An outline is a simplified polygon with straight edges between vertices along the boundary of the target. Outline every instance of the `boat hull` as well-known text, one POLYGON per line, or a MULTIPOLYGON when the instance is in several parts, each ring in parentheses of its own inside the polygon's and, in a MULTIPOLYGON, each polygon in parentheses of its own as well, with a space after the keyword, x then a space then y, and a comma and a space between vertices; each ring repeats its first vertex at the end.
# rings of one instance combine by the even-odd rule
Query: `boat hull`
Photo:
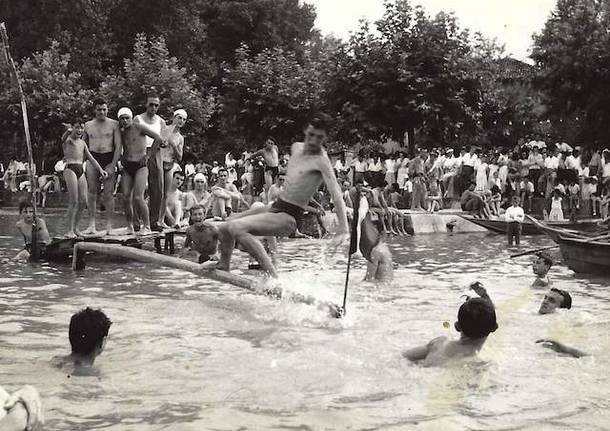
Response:
MULTIPOLYGON (((587 232, 593 231, 594 229, 598 228, 597 221, 582 221, 572 222, 566 221, 562 222, 547 223, 546 226, 553 230, 556 235, 562 234, 565 236, 579 236, 576 232, 569 233, 563 229, 587 232)), ((509 223, 503 220, 485 219, 476 218, 468 215, 461 215, 461 217, 473 223, 483 227, 493 232, 500 234, 506 234, 509 223)), ((522 223, 522 236, 549 234, 548 232, 543 230, 539 221, 535 223, 530 220, 527 220, 522 223)))
POLYGON ((601 275, 610 276, 610 243, 577 238, 568 238, 560 235, 558 241, 562 256, 568 267, 576 273, 594 274, 601 275))

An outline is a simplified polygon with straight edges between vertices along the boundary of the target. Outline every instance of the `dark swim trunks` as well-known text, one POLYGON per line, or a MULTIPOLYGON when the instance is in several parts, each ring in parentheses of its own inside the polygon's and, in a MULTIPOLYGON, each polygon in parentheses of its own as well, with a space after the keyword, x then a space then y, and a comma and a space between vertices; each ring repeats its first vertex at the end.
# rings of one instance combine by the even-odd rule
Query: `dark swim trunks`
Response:
POLYGON ((84 172, 82 164, 76 163, 71 163, 66 165, 66 169, 69 169, 73 171, 78 179, 82 176, 83 172, 84 172))
POLYGON ((304 209, 296 205, 287 202, 280 199, 277 199, 272 205, 269 212, 276 213, 286 213, 294 218, 298 225, 304 213, 304 209))
POLYGON ((279 167, 276 167, 268 166, 265 168, 265 172, 271 172, 272 179, 274 179, 278 176, 279 172, 279 167))
POLYGON ((121 161, 124 171, 132 177, 136 178, 135 177, 136 174, 139 169, 147 167, 147 163, 146 157, 144 157, 139 161, 129 161, 123 160, 121 161))
POLYGON ((92 157, 96 159, 102 169, 105 169, 113 160, 114 156, 114 152, 99 153, 91 151, 91 153, 92 157))

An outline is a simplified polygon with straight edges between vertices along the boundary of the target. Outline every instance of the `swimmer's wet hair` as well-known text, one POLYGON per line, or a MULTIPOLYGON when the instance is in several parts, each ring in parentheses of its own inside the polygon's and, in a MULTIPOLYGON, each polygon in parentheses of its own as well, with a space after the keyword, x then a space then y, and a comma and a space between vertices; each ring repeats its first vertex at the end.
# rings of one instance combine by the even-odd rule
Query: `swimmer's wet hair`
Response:
POLYGON ((490 300, 482 298, 471 298, 462 304, 458 312, 458 318, 459 330, 465 335, 471 338, 482 338, 487 336, 498 328, 494 305, 490 300))
POLYGON ((33 206, 31 202, 29 201, 21 201, 19 204, 19 214, 20 214, 27 208, 33 208, 33 206))
POLYGON ((572 304, 572 300, 571 296, 567 291, 555 288, 551 288, 550 290, 559 294, 563 297, 563 301, 562 302, 559 306, 559 308, 562 308, 571 309, 572 304))
POLYGON ((554 263, 552 258, 548 253, 542 252, 540 252, 536 254, 536 256, 544 261, 545 265, 551 267, 553 264, 554 263))
POLYGON ((93 100, 93 107, 103 105, 108 103, 103 98, 99 97, 93 100))
POLYGON ((100 309, 96 310, 87 307, 72 316, 69 327, 69 339, 72 349, 72 353, 87 355, 93 353, 97 347, 101 347, 103 340, 108 334, 109 329, 112 323, 109 319, 100 309))

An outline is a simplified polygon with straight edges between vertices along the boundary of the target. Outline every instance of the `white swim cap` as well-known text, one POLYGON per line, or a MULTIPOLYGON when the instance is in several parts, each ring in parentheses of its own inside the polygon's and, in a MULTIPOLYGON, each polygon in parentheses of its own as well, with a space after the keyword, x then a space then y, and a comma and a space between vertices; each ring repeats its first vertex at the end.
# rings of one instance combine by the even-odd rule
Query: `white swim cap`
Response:
POLYGON ((133 115, 132 110, 126 107, 123 107, 119 109, 118 114, 118 118, 123 117, 121 116, 126 116, 130 118, 133 118, 133 115))
POLYGON ((197 173, 194 177, 194 181, 203 181, 207 182, 207 180, 204 174, 202 173, 197 173))
POLYGON ((183 109, 177 109, 179 110, 175 110, 173 114, 175 116, 179 115, 180 116, 185 120, 187 119, 187 112, 183 109))

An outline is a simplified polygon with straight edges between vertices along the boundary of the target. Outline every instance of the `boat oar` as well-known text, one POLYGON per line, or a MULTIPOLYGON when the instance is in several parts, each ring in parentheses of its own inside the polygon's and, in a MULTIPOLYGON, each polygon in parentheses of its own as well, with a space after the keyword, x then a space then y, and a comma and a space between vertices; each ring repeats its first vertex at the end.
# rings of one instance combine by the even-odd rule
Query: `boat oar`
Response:
POLYGON ((510 258, 513 258, 522 256, 536 253, 542 251, 557 248, 560 246, 556 245, 554 246, 550 246, 531 250, 510 255, 510 258))

